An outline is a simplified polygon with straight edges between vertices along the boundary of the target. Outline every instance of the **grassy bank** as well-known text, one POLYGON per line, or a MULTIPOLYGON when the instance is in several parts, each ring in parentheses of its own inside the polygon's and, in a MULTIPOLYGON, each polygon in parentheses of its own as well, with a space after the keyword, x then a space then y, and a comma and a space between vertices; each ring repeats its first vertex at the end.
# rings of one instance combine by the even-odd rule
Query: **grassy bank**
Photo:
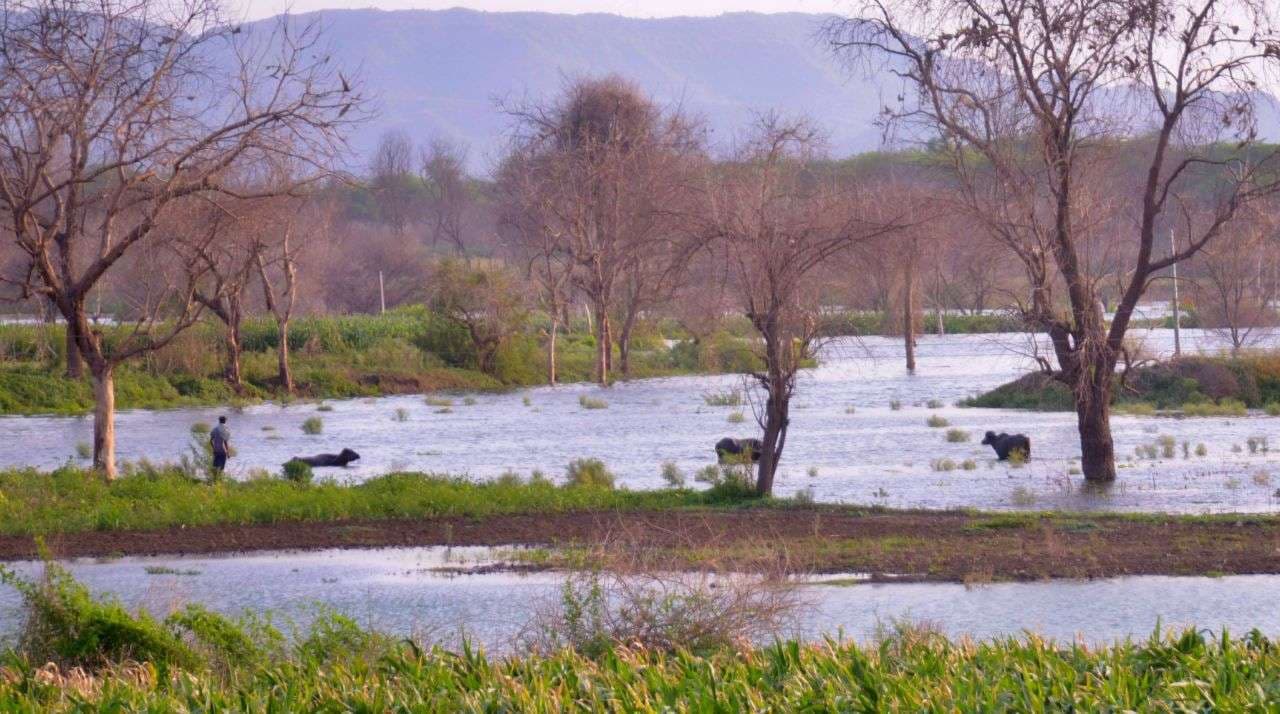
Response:
MULTIPOLYGON (((1119 408, 1140 413, 1158 410, 1179 410, 1191 415, 1241 415, 1248 409, 1261 409, 1280 414, 1280 354, 1258 353, 1232 357, 1185 357, 1135 368, 1127 377, 1127 389, 1117 389, 1114 402, 1119 408)), ((995 389, 962 402, 962 406, 992 408, 1029 409, 1047 411, 1068 411, 1074 409, 1071 394, 1065 385, 1041 373, 1031 373, 995 389)))
MULTIPOLYGON (((536 329, 514 335, 499 349, 493 374, 478 372, 476 350, 462 329, 421 307, 397 310, 384 315, 331 316, 299 318, 290 326, 289 343, 297 395, 306 398, 342 398, 437 391, 480 391, 543 384, 546 379, 546 353, 536 329)), ((193 327, 164 349, 119 368, 115 378, 118 408, 159 408, 230 403, 283 397, 278 387, 276 357, 279 333, 273 321, 257 318, 246 320, 242 336, 244 389, 237 395, 223 379, 224 353, 222 326, 207 322, 193 327)), ((66 379, 61 326, 56 325, 0 324, 0 413, 85 413, 93 407, 90 381, 66 379)), ((745 338, 724 331, 699 341, 666 342, 683 336, 671 326, 643 325, 633 340, 630 377, 637 378, 704 372, 735 372, 756 366, 745 338)), ((557 360, 559 379, 564 382, 591 380, 595 339, 582 330, 568 332, 558 339, 557 360)), ((106 339, 113 339, 111 328, 105 329, 106 339)))
POLYGON ((463 478, 413 473, 390 474, 357 484, 301 483, 265 476, 245 481, 200 482, 173 468, 141 468, 109 484, 90 472, 68 467, 47 474, 31 470, 0 471, 0 535, 32 535, 131 530, 148 530, 215 525, 269 524, 296 521, 324 521, 429 518, 455 516, 480 518, 513 513, 536 515, 577 511, 664 510, 737 503, 745 499, 740 490, 725 486, 703 491, 684 489, 629 491, 596 484, 558 485, 539 475, 525 481, 514 476, 487 482, 473 482, 463 478))
MULTIPOLYGON (((0 658, 0 707, 7 711, 632 711, 1268 711, 1280 697, 1280 647, 1256 631, 1240 638, 1194 631, 1095 648, 1032 637, 958 643, 925 629, 900 626, 865 644, 830 640, 816 645, 788 641, 755 648, 745 643, 689 647, 679 638, 663 647, 622 645, 606 641, 591 648, 567 647, 496 658, 470 648, 453 651, 366 631, 341 615, 329 615, 290 638, 261 616, 235 620, 191 605, 163 619, 130 613, 116 603, 100 601, 56 567, 43 583, 7 578, 25 594, 29 619, 20 643, 0 658)), ((565 631, 580 621, 566 617, 565 631)))

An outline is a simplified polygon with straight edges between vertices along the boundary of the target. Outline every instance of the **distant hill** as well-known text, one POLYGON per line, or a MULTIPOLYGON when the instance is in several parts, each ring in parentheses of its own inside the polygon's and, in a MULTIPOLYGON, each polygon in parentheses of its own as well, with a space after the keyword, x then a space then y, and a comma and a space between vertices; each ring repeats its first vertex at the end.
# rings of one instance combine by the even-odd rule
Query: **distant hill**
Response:
MULTIPOLYGON (((895 99, 902 89, 901 81, 886 73, 872 77, 846 70, 817 36, 826 15, 733 13, 714 17, 640 19, 601 14, 491 13, 460 9, 388 11, 370 10, 327 10, 297 16, 299 22, 318 18, 343 66, 360 66, 369 89, 380 98, 380 117, 360 130, 353 143, 364 157, 387 129, 402 129, 419 142, 440 136, 470 144, 472 170, 485 171, 501 155, 511 120, 498 109, 498 100, 512 102, 554 95, 569 77, 615 72, 638 83, 665 105, 679 105, 706 120, 714 142, 725 145, 760 111, 772 110, 809 115, 826 132, 833 155, 841 156, 879 147, 881 136, 873 121, 884 101, 895 99)), ((1264 136, 1280 139, 1280 116, 1272 105, 1263 111, 1264 136)))
POLYGON ((898 85, 890 76, 871 82, 845 71, 816 36, 825 17, 819 15, 738 13, 708 18, 635 19, 603 14, 492 13, 457 9, 440 11, 331 10, 297 16, 300 21, 318 18, 343 65, 359 65, 370 90, 380 96, 381 116, 356 136, 357 149, 369 149, 385 129, 400 128, 419 141, 442 135, 471 144, 473 168, 483 169, 501 154, 510 120, 498 110, 498 99, 511 102, 554 95, 568 77, 616 72, 638 83, 665 105, 679 105, 707 120, 714 141, 728 142, 757 112, 773 109, 812 116, 828 135, 832 152, 839 155, 876 148, 880 134, 873 124, 884 88, 898 85))

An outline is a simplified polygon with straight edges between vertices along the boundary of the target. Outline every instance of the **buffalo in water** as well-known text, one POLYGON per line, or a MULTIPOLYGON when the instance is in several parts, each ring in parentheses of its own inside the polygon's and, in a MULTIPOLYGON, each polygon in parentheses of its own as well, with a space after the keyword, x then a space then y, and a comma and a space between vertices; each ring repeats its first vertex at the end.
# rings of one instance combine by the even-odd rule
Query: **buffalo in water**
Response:
POLYGON ((718 441, 715 446, 717 461, 722 464, 727 461, 741 459, 744 454, 749 455, 752 462, 759 462, 762 450, 762 442, 758 439, 753 438, 741 439, 727 437, 718 441), (729 457, 737 457, 732 459, 729 457))
POLYGON ((345 448, 338 454, 320 454, 315 456, 305 457, 295 457, 290 461, 303 463, 313 467, 345 467, 351 462, 359 459, 361 455, 349 448, 345 448))
POLYGON ((992 446, 1001 462, 1008 459, 1011 453, 1020 451, 1023 459, 1029 458, 1031 454, 1031 447, 1030 440, 1026 435, 1020 434, 995 433, 991 431, 987 431, 981 443, 992 446))

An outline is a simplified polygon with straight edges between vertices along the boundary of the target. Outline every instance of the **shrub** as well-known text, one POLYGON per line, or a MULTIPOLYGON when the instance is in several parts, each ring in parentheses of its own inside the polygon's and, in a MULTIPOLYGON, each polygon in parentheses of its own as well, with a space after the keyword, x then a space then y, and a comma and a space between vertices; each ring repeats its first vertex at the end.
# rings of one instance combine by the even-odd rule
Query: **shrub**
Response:
POLYGON ((1280 416, 1280 402, 1268 402, 1264 408, 1267 415, 1273 417, 1280 416))
POLYGON ((946 441, 952 443, 957 443, 968 442, 970 439, 970 434, 968 431, 961 429, 948 429, 946 433, 946 441))
POLYGON ((191 434, 196 435, 208 435, 211 431, 211 425, 203 421, 193 423, 190 427, 191 434))
POLYGON ((571 461, 566 470, 567 484, 571 487, 596 488, 610 489, 614 487, 615 478, 602 461, 594 458, 585 458, 571 461))
POLYGON ((695 475, 695 481, 711 485, 707 492, 717 499, 734 500, 757 495, 750 460, 736 463, 729 463, 706 466, 695 475))
POLYGON ((961 468, 966 471, 971 471, 977 469, 977 462, 973 459, 965 459, 961 464, 961 468))
POLYGON ((681 488, 685 486, 686 480, 684 474, 677 464, 671 461, 663 462, 661 472, 662 478, 669 488, 681 488))
POLYGON ((603 409, 608 408, 608 404, 605 400, 588 396, 584 394, 579 396, 579 403, 582 408, 590 410, 603 409))
POLYGON ((52 661, 64 666, 95 668, 126 661, 146 661, 162 668, 173 666, 194 669, 202 664, 199 657, 172 631, 146 613, 130 614, 118 601, 95 598, 87 588, 78 582, 60 565, 45 558, 43 577, 38 581, 29 581, 0 566, 0 581, 18 591, 24 602, 26 618, 19 636, 19 650, 34 662, 52 661))
POLYGON ((942 428, 948 426, 949 424, 948 420, 941 416, 934 414, 929 417, 926 422, 929 427, 934 428, 942 428))
POLYGON ((302 424, 301 428, 305 435, 318 435, 322 433, 323 429, 323 422, 321 418, 312 416, 314 417, 308 417, 302 424))
POLYGON ((1198 443, 1195 449, 1196 456, 1201 457, 1206 456, 1208 452, 1205 443, 1198 443))
POLYGON ((1167 435, 1161 435, 1158 439, 1162 457, 1166 459, 1175 458, 1177 443, 1174 437, 1167 435))
POLYGON ((1186 416, 1197 417, 1247 416, 1247 407, 1243 402, 1233 399, 1224 399, 1218 403, 1206 402, 1191 403, 1183 405, 1183 411, 1186 416))
POLYGON ((742 391, 735 389, 719 392, 713 392, 703 393, 702 397, 706 405, 715 407, 734 406, 740 406, 742 403, 742 391))
POLYGON ((289 481, 300 484, 308 484, 312 482, 313 478, 313 471, 311 466, 304 462, 296 459, 292 459, 284 464, 283 469, 283 476, 289 481))

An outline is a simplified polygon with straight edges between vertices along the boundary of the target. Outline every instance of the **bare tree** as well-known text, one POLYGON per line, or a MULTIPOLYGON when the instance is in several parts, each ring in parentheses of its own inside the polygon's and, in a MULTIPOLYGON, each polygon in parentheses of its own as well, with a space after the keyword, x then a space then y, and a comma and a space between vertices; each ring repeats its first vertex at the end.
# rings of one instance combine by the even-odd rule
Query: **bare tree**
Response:
POLYGON ((1275 155, 1256 147, 1253 109, 1261 74, 1280 65, 1280 45, 1270 0, 1020 0, 910 0, 904 3, 870 0, 861 6, 860 18, 832 23, 828 31, 837 50, 885 66, 902 78, 911 95, 887 111, 892 126, 939 136, 951 155, 972 210, 986 232, 1017 257, 1026 272, 1030 292, 1023 304, 1024 319, 1050 336, 1058 363, 1054 375, 1073 390, 1082 450, 1082 471, 1089 481, 1112 482, 1116 473, 1109 417, 1118 365, 1128 362, 1124 339, 1135 307, 1152 280, 1165 268, 1191 257, 1224 230, 1242 205, 1277 188, 1267 173, 1275 155), (1221 182, 1214 205, 1176 253, 1159 258, 1154 246, 1168 210, 1204 179, 1221 182), (1115 245, 1124 261, 1121 296, 1110 326, 1105 323, 1099 297, 1099 249, 1115 245), (1136 189, 1101 194, 1093 178, 1126 147, 1126 159, 1141 166, 1136 189), (1112 210, 1122 211, 1128 239, 1090 240, 1090 226, 1112 210), (1140 132, 1147 138, 1122 147, 1121 139, 1140 132), (1053 295, 1057 286, 1066 290, 1065 308, 1053 295))
POLYGON ((178 219, 177 238, 186 257, 184 263, 193 298, 224 325, 226 357, 223 377, 231 387, 238 392, 244 389, 241 365, 242 342, 241 338, 242 326, 247 307, 246 298, 255 267, 255 250, 243 202, 210 200, 197 203, 193 201, 188 215, 178 219))
POLYGON ((255 237, 253 249, 254 266, 262 291, 264 305, 277 324, 277 381, 280 389, 291 395, 295 387, 290 364, 289 330, 298 295, 298 265, 300 256, 307 243, 306 236, 321 236, 327 234, 331 223, 332 206, 328 204, 289 196, 281 196, 270 200, 264 207, 266 214, 255 237))
POLYGON ((414 148, 412 140, 402 131, 389 131, 382 135, 371 162, 371 187, 379 209, 379 217, 398 234, 404 234, 414 220, 419 206, 416 200, 419 193, 420 183, 413 169, 414 148))
POLYGON ((124 361, 165 345, 200 315, 189 285, 171 285, 165 297, 153 291, 134 300, 132 328, 119 327, 110 339, 94 330, 86 303, 92 292, 125 259, 142 260, 169 249, 167 237, 157 229, 180 204, 204 194, 236 194, 227 177, 283 152, 310 163, 341 149, 340 127, 362 115, 360 92, 329 62, 313 25, 300 26, 285 17, 266 36, 221 24, 218 6, 209 0, 163 3, 158 0, 16 0, 0 8, 0 203, 13 240, 29 262, 22 287, 55 302, 92 374, 95 389, 94 466, 111 479, 115 474, 113 369, 124 361))
POLYGON ((540 190, 527 198, 527 213, 541 221, 540 231, 559 240, 573 264, 572 284, 590 303, 597 340, 596 379, 605 385, 610 379, 614 333, 611 315, 615 307, 620 279, 636 252, 671 230, 669 206, 678 202, 690 186, 691 157, 701 152, 701 135, 678 113, 665 114, 632 85, 617 77, 574 82, 556 103, 514 111, 519 123, 515 150, 525 155, 519 165, 534 177, 528 183, 540 190))
POLYGON ((421 154, 421 176, 427 196, 426 208, 431 245, 436 246, 443 242, 449 245, 459 255, 465 258, 468 253, 466 230, 468 214, 472 206, 472 193, 466 171, 467 150, 465 146, 437 138, 421 154))
POLYGON ((708 232, 714 238, 720 263, 727 266, 729 286, 760 339, 764 371, 751 375, 763 392, 764 404, 756 415, 763 432, 756 487, 760 495, 769 495, 786 442, 790 403, 800 368, 813 358, 819 335, 819 309, 822 290, 810 277, 827 261, 861 241, 869 240, 890 230, 887 226, 867 221, 857 194, 830 175, 826 175, 812 163, 814 132, 806 123, 764 118, 756 136, 732 160, 714 172, 708 192, 708 232))
POLYGON ((1197 271, 1194 281, 1197 309, 1202 326, 1215 332, 1229 342, 1233 356, 1259 339, 1280 322, 1274 305, 1277 287, 1274 273, 1280 238, 1275 214, 1257 205, 1248 207, 1239 221, 1199 255, 1191 266, 1197 271))

